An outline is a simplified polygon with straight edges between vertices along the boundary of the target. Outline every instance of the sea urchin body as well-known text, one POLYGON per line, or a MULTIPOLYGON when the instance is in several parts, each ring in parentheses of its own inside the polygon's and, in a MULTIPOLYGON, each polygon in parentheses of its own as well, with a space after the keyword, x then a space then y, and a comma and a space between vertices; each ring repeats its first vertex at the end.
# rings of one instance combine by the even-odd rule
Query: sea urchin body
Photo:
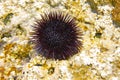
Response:
POLYGON ((79 52, 82 45, 81 40, 81 36, 82 36, 81 32, 78 28, 74 18, 73 18, 68 14, 62 14, 64 13, 57 11, 59 12, 54 11, 56 12, 45 13, 44 15, 41 15, 42 19, 37 21, 35 25, 34 26, 34 30, 32 38, 33 38, 33 42, 35 43, 35 48, 38 52, 39 53, 43 56, 49 59, 52 58, 52 59, 56 59, 60 60, 67 59, 71 56, 79 52))

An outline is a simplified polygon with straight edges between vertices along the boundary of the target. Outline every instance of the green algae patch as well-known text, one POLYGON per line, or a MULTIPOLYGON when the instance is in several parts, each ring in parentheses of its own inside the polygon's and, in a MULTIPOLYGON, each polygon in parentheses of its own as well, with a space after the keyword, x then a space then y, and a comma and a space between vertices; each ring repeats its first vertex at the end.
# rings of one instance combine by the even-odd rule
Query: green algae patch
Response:
POLYGON ((3 22, 5 25, 11 21, 9 20, 13 17, 13 13, 8 13, 10 14, 7 14, 3 20, 3 22))

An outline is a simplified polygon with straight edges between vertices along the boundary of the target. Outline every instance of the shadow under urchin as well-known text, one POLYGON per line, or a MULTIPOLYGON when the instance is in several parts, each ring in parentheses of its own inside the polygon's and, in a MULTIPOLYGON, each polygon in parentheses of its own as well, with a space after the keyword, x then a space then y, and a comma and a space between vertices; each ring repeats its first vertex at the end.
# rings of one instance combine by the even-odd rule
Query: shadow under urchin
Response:
POLYGON ((32 27, 34 27, 34 31, 32 35, 32 39, 34 44, 35 44, 35 48, 39 54, 40 54, 45 57, 49 59, 54 59, 63 60, 67 59, 75 54, 79 52, 82 46, 82 42, 81 41, 82 37, 82 33, 80 29, 78 29, 76 22, 74 18, 68 14, 64 14, 63 12, 58 11, 54 11, 49 13, 44 13, 44 15, 41 15, 41 19, 35 22, 37 23, 32 27))

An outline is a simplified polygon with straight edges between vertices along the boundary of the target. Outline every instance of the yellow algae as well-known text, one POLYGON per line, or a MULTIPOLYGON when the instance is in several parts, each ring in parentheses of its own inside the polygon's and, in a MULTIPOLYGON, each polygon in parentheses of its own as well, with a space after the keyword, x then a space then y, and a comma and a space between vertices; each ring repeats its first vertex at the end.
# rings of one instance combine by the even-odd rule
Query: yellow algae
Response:
POLYGON ((48 70, 48 74, 50 75, 54 73, 54 69, 56 69, 54 67, 50 67, 48 70))
POLYGON ((113 62, 114 66, 116 66, 119 71, 120 69, 120 57, 116 57, 114 61, 113 62))
POLYGON ((78 66, 79 65, 74 65, 70 67, 69 68, 70 71, 73 75, 73 79, 71 80, 95 80, 101 77, 98 76, 96 75, 92 72, 92 66, 88 65, 84 65, 78 66))
POLYGON ((5 56, 10 53, 11 48, 14 47, 16 43, 10 43, 12 44, 7 44, 4 48, 4 52, 5 56))
MULTIPOLYGON (((100 5, 113 4, 115 0, 93 0, 90 2, 92 2, 95 1, 93 2, 97 5, 96 6, 100 5)), ((93 4, 93 6, 94 6, 94 5, 93 4)))
POLYGON ((30 46, 32 45, 26 44, 23 45, 14 43, 10 43, 6 45, 5 45, 4 49, 4 53, 5 55, 9 55, 17 59, 22 59, 28 57, 29 57, 29 52, 30 52, 32 47, 30 46))
POLYGON ((90 5, 91 8, 93 12, 97 12, 97 8, 98 10, 97 5, 94 0, 87 0, 90 5))
POLYGON ((9 76, 12 71, 16 71, 16 67, 9 67, 9 68, 5 70, 4 74, 8 76, 9 76))
POLYGON ((46 4, 47 3, 52 7, 54 8, 55 7, 59 5, 61 1, 59 0, 56 2, 55 1, 55 0, 50 1, 52 0, 46 0, 46 4))
POLYGON ((115 0, 114 5, 115 6, 113 10, 112 11, 112 17, 113 21, 114 21, 118 24, 120 24, 120 0, 115 0))
POLYGON ((64 3, 67 10, 65 11, 67 11, 73 15, 77 20, 81 22, 81 21, 85 21, 84 20, 85 15, 80 4, 80 0, 74 0, 76 1, 70 0, 68 0, 64 3))

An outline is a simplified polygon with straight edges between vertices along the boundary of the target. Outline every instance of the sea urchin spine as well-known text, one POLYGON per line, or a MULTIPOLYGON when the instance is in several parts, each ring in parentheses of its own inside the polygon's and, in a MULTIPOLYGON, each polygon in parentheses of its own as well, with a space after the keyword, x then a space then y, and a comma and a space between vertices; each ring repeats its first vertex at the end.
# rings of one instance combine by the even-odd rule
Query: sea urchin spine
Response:
POLYGON ((51 59, 49 58, 53 59, 57 60, 55 59, 62 60, 67 59, 71 56, 72 56, 80 51, 80 50, 82 46, 82 41, 81 43, 82 36, 81 38, 82 34, 80 29, 78 29, 78 28, 74 18, 69 15, 70 14, 65 14, 59 11, 52 11, 54 12, 46 13, 43 15, 41 15, 41 18, 43 19, 38 20, 34 26, 34 31, 32 37, 32 39, 35 44, 35 48, 38 52, 39 53, 43 56, 49 59, 51 59))

